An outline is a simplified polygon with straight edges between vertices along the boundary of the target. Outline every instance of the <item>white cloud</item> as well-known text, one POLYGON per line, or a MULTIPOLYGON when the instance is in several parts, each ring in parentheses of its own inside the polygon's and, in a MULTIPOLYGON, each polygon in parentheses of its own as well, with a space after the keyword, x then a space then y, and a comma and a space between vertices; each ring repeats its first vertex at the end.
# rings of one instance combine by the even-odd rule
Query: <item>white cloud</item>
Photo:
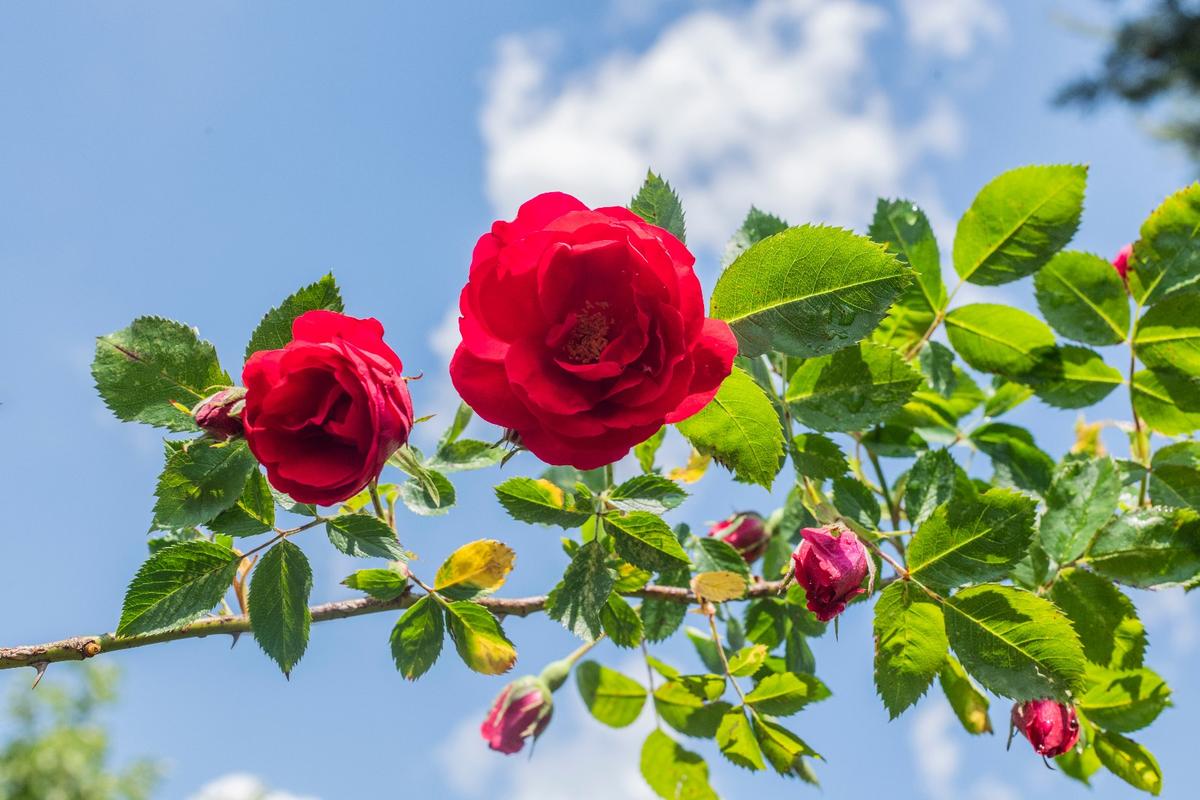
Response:
POLYGON ((1007 33, 1007 22, 1001 10, 989 0, 901 0, 901 8, 905 20, 907 37, 915 46, 929 54, 961 59, 971 54, 979 43, 987 39, 999 39, 1007 33))
POLYGON ((1015 787, 993 775, 981 776, 972 782, 968 790, 960 786, 960 769, 963 758, 961 740, 965 735, 946 701, 939 697, 933 696, 923 702, 913 714, 911 746, 918 776, 927 796, 933 800, 954 800, 962 797, 971 800, 1016 800, 1023 796, 1015 787))
POLYGON ((959 151, 962 136, 959 116, 947 102, 934 99, 916 120, 901 121, 873 75, 871 60, 872 40, 888 21, 884 10, 853 0, 763 0, 744 10, 696 9, 668 24, 644 53, 617 52, 562 78, 551 40, 534 34, 502 39, 481 117, 489 195, 499 216, 511 215, 522 200, 550 188, 573 192, 590 204, 625 203, 650 165, 678 188, 688 214, 689 241, 717 249, 755 203, 796 222, 819 220, 861 226, 878 196, 921 182, 917 168, 928 155, 945 156, 959 151))
POLYGON ((188 800, 319 800, 314 796, 302 796, 270 789, 256 776, 246 773, 232 773, 216 779, 202 787, 197 793, 192 795, 188 800))

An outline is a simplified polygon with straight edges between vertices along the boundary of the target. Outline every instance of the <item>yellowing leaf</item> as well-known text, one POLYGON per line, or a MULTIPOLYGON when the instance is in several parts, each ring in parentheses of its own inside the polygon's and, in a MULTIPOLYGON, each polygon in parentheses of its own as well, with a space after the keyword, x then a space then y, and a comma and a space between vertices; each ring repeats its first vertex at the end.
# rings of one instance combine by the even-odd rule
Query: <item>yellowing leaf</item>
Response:
POLYGON ((549 495, 553 503, 561 508, 565 507, 565 494, 561 488, 552 482, 544 478, 542 479, 536 479, 534 482, 544 489, 549 495))
POLYGON ((692 578, 691 585, 692 590, 698 597, 711 602, 723 602, 740 598, 745 595, 747 587, 746 578, 742 575, 735 572, 723 570, 699 573, 692 578))
POLYGON ((457 599, 467 599, 490 593, 502 586, 508 573, 514 568, 515 552, 500 541, 486 539, 472 542, 459 548, 442 564, 435 576, 434 589, 443 595, 457 599))
POLYGON ((669 479, 688 484, 696 483, 704 476, 712 459, 711 455, 703 455, 697 449, 693 449, 685 466, 671 469, 668 474, 669 479))

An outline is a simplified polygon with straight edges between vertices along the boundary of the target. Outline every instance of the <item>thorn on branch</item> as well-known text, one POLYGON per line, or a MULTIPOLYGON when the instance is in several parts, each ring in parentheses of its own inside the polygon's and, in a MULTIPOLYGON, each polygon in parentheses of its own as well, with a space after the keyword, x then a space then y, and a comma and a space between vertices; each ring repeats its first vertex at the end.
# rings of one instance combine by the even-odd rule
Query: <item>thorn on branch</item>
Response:
POLYGON ((48 667, 50 662, 44 661, 39 661, 30 665, 36 670, 36 676, 31 686, 31 690, 36 689, 40 682, 48 667))
POLYGON ((240 638, 241 632, 234 632, 230 634, 231 638, 231 642, 230 649, 234 649, 240 638))

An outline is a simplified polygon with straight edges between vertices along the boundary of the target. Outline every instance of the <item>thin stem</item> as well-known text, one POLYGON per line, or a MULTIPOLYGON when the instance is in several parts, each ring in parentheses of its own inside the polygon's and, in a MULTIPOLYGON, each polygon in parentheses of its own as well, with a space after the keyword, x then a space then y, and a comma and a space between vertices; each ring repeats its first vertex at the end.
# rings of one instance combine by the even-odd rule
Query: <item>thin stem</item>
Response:
POLYGON ((918 355, 923 347, 929 340, 948 314, 950 302, 952 301, 964 284, 964 280, 960 278, 960 280, 947 298, 946 305, 943 309, 937 312, 931 324, 921 337, 909 350, 905 355, 905 359, 910 361, 918 355))
POLYGON ((867 452, 871 463, 874 468, 877 477, 881 488, 881 492, 886 502, 893 529, 898 529, 900 526, 900 521, 898 503, 893 500, 892 493, 883 471, 881 463, 877 455, 868 448, 867 452))
MULTIPOLYGON (((650 655, 644 637, 640 643, 647 674, 647 680, 650 694, 653 695, 656 690, 654 678, 654 671, 650 663, 650 655)), ((657 729, 661 730, 661 721, 656 703, 653 703, 655 718, 655 724, 657 729)))
POLYGON ((378 479, 376 478, 370 482, 368 488, 375 512, 377 517, 388 523, 388 518, 378 491, 378 479))
POLYGON ((711 632, 725 673, 729 681, 741 701, 743 706, 746 706, 746 698, 741 688, 732 674, 729 667, 729 663, 716 625, 715 614, 710 607, 707 613, 711 632))
POLYGON ((586 642, 577 648, 563 659, 572 666, 598 644, 607 637, 605 633, 601 633, 597 638, 589 642, 586 642))

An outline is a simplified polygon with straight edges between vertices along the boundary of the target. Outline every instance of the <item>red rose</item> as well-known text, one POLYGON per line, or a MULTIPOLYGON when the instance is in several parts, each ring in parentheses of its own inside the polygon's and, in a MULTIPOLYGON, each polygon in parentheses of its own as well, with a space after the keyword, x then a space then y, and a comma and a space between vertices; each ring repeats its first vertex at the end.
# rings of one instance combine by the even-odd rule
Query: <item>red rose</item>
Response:
POLYGON ((730 517, 713 525, 708 532, 708 536, 722 539, 736 549, 748 564, 752 563, 764 554, 770 538, 765 526, 763 518, 755 512, 744 512, 730 517))
POLYGON ((376 319, 359 319, 319 309, 299 316, 292 325, 293 340, 282 349, 256 352, 247 360, 242 377, 247 391, 242 419, 249 448, 266 468, 270 484, 300 502, 331 505, 351 497, 376 478, 390 455, 406 442, 413 419, 412 404, 398 355, 382 341, 383 328, 376 319))
POLYGON ((1080 730, 1077 714, 1072 706, 1046 699, 1023 702, 1013 706, 1010 723, 1025 736, 1038 754, 1047 757, 1056 757, 1070 751, 1078 741, 1080 730))
POLYGON ((548 686, 538 678, 527 676, 509 684, 495 700, 481 728, 481 734, 491 749, 507 754, 514 754, 522 749, 526 739, 538 737, 550 722, 553 707, 551 693, 548 686))
POLYGON ((834 536, 828 528, 806 528, 801 530, 802 542, 792 555, 795 580, 805 589, 808 609, 824 622, 828 622, 845 610, 848 601, 867 591, 860 586, 870 571, 869 557, 862 543, 852 531, 843 528, 838 536, 834 536))
POLYGON ((571 196, 552 192, 525 202, 512 222, 497 221, 475 246, 469 278, 460 299, 462 341, 450 365, 451 380, 464 400, 484 419, 517 432, 523 445, 547 463, 590 469, 614 462, 665 424, 686 419, 709 402, 730 370, 738 346, 727 323, 707 318, 692 255, 670 232, 646 223, 625 208, 589 209, 571 196))

